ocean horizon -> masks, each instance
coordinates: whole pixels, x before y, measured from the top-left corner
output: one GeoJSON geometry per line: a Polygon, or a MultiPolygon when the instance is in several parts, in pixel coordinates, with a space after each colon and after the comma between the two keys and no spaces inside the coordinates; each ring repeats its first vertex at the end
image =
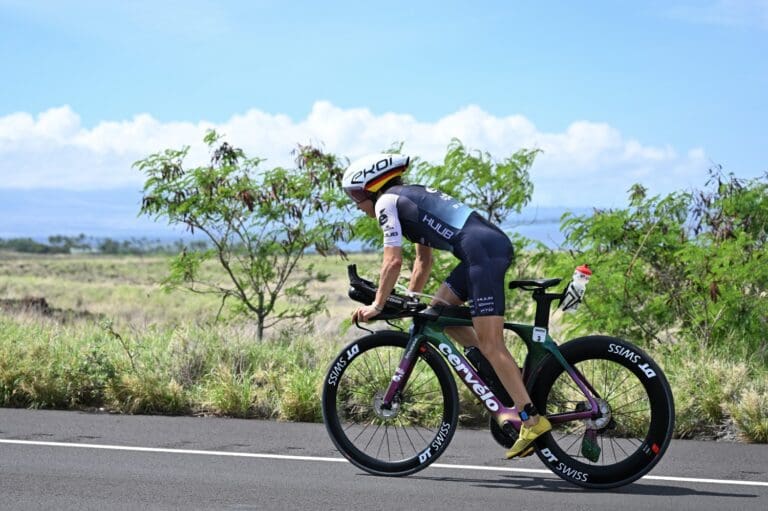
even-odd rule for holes
{"type": "MultiPolygon", "coordinates": [[[[144,239],[170,243],[176,241],[205,239],[197,235],[193,236],[181,226],[174,226],[139,215],[142,194],[140,190],[122,189],[91,191],[70,191],[51,189],[17,190],[0,189],[0,239],[30,238],[40,242],[47,241],[48,237],[59,235],[76,237],[82,234],[89,238],[119,240],[144,239]]],[[[555,249],[563,244],[564,237],[560,230],[561,216],[568,211],[578,214],[590,214],[591,208],[566,208],[529,206],[520,214],[513,215],[501,225],[508,232],[515,232],[532,240],[541,242],[555,249]]],[[[362,248],[361,243],[350,242],[341,247],[346,250],[358,250],[362,248]]]]}

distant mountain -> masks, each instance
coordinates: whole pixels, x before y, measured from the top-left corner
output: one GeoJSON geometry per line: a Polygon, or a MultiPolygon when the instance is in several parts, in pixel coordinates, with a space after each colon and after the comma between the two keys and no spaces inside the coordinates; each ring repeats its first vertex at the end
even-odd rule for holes
{"type": "MultiPolygon", "coordinates": [[[[120,239],[141,238],[167,240],[175,240],[190,237],[182,228],[169,226],[161,222],[154,222],[146,217],[138,216],[141,200],[141,191],[137,189],[119,189],[95,191],[71,191],[50,189],[16,190],[0,189],[0,239],[27,237],[45,239],[52,235],[76,236],[82,233],[90,237],[120,239]]],[[[541,241],[550,246],[559,246],[564,239],[559,230],[560,217],[566,210],[562,208],[544,207],[529,207],[523,214],[512,217],[504,226],[507,230],[513,230],[529,238],[541,241]]],[[[590,208],[579,208],[575,213],[588,213],[590,208]]]]}

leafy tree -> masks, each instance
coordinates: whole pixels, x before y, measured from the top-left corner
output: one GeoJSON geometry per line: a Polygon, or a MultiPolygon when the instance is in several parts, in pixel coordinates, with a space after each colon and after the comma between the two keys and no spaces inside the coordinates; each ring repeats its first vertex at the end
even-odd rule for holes
{"type": "Polygon", "coordinates": [[[311,297],[307,289],[313,281],[324,281],[328,275],[314,269],[314,265],[298,266],[302,256],[311,248],[323,253],[331,252],[337,241],[347,237],[349,227],[334,214],[340,199],[337,168],[301,164],[299,169],[261,169],[262,159],[248,157],[243,150],[224,143],[216,132],[209,131],[204,140],[211,151],[210,165],[188,168],[184,164],[189,147],[157,153],[133,164],[146,175],[141,213],[185,226],[192,232],[203,232],[212,248],[196,251],[184,249],[174,258],[170,274],[165,283],[168,287],[182,287],[198,293],[214,294],[221,298],[220,312],[229,298],[234,312],[248,314],[256,319],[259,340],[266,330],[285,320],[308,321],[325,307],[325,297],[311,297]],[[225,271],[228,281],[222,282],[202,270],[204,262],[214,258],[225,271]]]}
{"type": "Polygon", "coordinates": [[[61,249],[62,252],[68,253],[73,250],[87,250],[91,248],[89,241],[84,234],[80,233],[77,237],[71,237],[60,235],[48,236],[48,242],[51,247],[61,249]]]}
{"type": "Polygon", "coordinates": [[[23,253],[52,254],[63,254],[71,252],[69,246],[50,245],[38,242],[30,238],[13,238],[6,240],[0,239],[0,249],[13,251],[23,253]]]}
{"type": "Polygon", "coordinates": [[[768,358],[768,342],[765,337],[768,326],[768,266],[766,262],[766,243],[768,236],[768,176],[751,180],[742,180],[715,167],[703,190],[671,194],[665,197],[648,197],[640,184],[632,188],[628,208],[612,210],[596,210],[592,216],[565,216],[562,227],[572,251],[554,253],[550,261],[554,267],[563,270],[577,263],[589,262],[596,271],[587,294],[586,314],[574,315],[572,324],[575,330],[604,331],[625,336],[644,343],[688,342],[692,347],[748,357],[768,358]]]}
{"type": "MultiPolygon", "coordinates": [[[[591,216],[578,216],[568,213],[564,217],[561,227],[572,250],[566,253],[554,252],[557,262],[549,273],[568,275],[577,264],[588,263],[594,272],[587,293],[587,303],[583,306],[590,314],[581,313],[570,317],[573,324],[586,330],[609,332],[636,340],[642,339],[646,342],[667,340],[671,325],[681,312],[671,305],[669,293],[678,293],[682,290],[676,286],[685,269],[676,255],[686,242],[685,226],[691,197],[687,194],[673,194],[665,198],[655,197],[647,198],[644,187],[636,186],[631,190],[630,208],[617,210],[595,210],[591,216]]],[[[683,301],[678,299],[672,301],[677,305],[683,301]]]]}
{"type": "Polygon", "coordinates": [[[433,187],[459,199],[467,205],[484,215],[485,218],[497,224],[503,224],[512,213],[519,213],[530,200],[533,192],[533,185],[528,172],[540,150],[521,149],[497,163],[488,152],[471,151],[457,139],[453,139],[447,149],[442,165],[431,165],[425,162],[420,164],[417,169],[417,174],[422,184],[433,187]]]}
{"type": "Polygon", "coordinates": [[[689,302],[692,310],[684,319],[684,324],[690,326],[692,336],[704,347],[715,346],[729,351],[734,343],[744,348],[745,355],[757,354],[768,360],[768,341],[765,334],[768,330],[768,264],[768,173],[761,178],[749,180],[738,179],[732,174],[724,174],[721,166],[711,170],[707,188],[694,194],[691,221],[691,231],[696,241],[688,244],[679,256],[687,265],[687,275],[691,281],[689,302]]]}

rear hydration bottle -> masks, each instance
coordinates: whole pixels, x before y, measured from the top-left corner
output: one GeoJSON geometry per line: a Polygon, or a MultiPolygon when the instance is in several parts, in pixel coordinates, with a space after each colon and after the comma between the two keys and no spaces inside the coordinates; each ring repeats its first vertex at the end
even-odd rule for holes
{"type": "Polygon", "coordinates": [[[566,312],[573,312],[577,310],[584,296],[586,286],[592,274],[592,272],[588,265],[585,264],[576,268],[573,274],[573,277],[566,290],[565,295],[561,303],[560,309],[566,312]]]}

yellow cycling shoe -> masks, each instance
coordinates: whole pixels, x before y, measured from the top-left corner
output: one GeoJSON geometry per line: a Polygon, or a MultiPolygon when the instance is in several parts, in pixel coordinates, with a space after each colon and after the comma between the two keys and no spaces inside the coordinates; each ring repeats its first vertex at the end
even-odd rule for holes
{"type": "Polygon", "coordinates": [[[521,457],[532,454],[533,448],[529,445],[540,436],[552,429],[551,423],[542,415],[536,425],[529,427],[524,424],[522,426],[517,440],[514,444],[506,453],[506,459],[517,457],[521,457]]]}

